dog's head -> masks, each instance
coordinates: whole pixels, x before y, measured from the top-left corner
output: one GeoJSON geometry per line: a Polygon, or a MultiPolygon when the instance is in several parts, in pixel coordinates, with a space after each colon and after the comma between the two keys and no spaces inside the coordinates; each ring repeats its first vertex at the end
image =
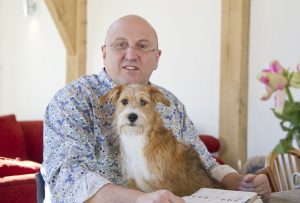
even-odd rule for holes
{"type": "Polygon", "coordinates": [[[109,93],[100,98],[100,104],[103,104],[108,101],[114,105],[116,109],[114,114],[115,118],[114,122],[117,129],[118,133],[124,134],[141,134],[147,132],[150,128],[153,123],[160,121],[160,114],[156,110],[156,104],[160,102],[169,107],[171,102],[165,97],[165,95],[156,88],[152,86],[144,86],[133,84],[128,85],[118,85],[112,89],[109,93]]]}

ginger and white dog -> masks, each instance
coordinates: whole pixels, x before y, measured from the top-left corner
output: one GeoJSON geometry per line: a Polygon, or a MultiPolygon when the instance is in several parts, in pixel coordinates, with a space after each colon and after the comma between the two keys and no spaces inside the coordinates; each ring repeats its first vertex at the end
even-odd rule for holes
{"type": "Polygon", "coordinates": [[[146,192],[150,192],[162,189],[166,189],[179,196],[183,196],[190,195],[202,187],[219,187],[215,180],[213,180],[204,168],[203,164],[197,152],[190,146],[188,146],[176,140],[171,130],[165,128],[160,115],[156,109],[156,104],[159,102],[169,107],[171,102],[156,88],[152,86],[128,85],[118,85],[112,89],[109,93],[100,98],[100,103],[111,102],[115,106],[114,121],[114,126],[116,131],[119,136],[121,151],[121,161],[123,169],[123,175],[128,181],[130,188],[137,189],[146,192]]]}

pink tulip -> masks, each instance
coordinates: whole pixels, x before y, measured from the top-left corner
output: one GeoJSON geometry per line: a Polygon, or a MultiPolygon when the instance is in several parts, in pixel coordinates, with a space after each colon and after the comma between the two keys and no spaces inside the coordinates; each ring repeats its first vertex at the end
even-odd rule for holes
{"type": "Polygon", "coordinates": [[[277,60],[273,60],[275,61],[272,61],[269,68],[271,72],[280,74],[282,73],[284,69],[277,60]]]}
{"type": "Polygon", "coordinates": [[[298,64],[296,70],[297,68],[297,72],[293,72],[292,78],[291,78],[290,82],[290,86],[296,88],[300,88],[300,64],[298,64]]]}
{"type": "Polygon", "coordinates": [[[277,92],[276,90],[275,101],[275,112],[276,112],[280,114],[282,114],[284,108],[285,98],[286,95],[284,90],[278,90],[277,92]]]}
{"type": "Polygon", "coordinates": [[[266,87],[267,94],[265,95],[260,99],[265,100],[266,100],[270,98],[273,93],[274,92],[278,90],[284,90],[285,87],[288,83],[287,79],[285,78],[283,74],[286,70],[280,65],[278,61],[274,61],[269,65],[271,66],[267,69],[262,70],[260,74],[258,74],[257,79],[258,77],[259,81],[263,83],[266,87]]]}

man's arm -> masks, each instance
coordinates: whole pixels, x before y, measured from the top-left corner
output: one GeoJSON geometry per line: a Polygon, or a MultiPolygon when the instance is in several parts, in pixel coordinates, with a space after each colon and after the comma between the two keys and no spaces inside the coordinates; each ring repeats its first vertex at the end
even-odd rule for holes
{"type": "Polygon", "coordinates": [[[108,185],[103,186],[98,192],[85,202],[88,203],[100,203],[98,202],[105,203],[113,203],[111,202],[118,203],[135,203],[136,201],[143,193],[139,191],[135,190],[128,189],[123,187],[111,184],[106,184],[108,185]]]}
{"type": "Polygon", "coordinates": [[[103,186],[98,192],[85,202],[88,203],[152,203],[156,202],[165,203],[184,203],[184,200],[181,198],[176,196],[172,193],[166,190],[161,190],[150,193],[145,193],[135,190],[129,189],[119,186],[111,184],[106,184],[108,185],[103,186]]]}
{"type": "Polygon", "coordinates": [[[94,169],[97,164],[97,156],[95,146],[97,146],[96,137],[92,128],[93,124],[91,115],[93,115],[90,102],[92,98],[88,95],[91,94],[91,90],[77,81],[67,86],[58,92],[50,102],[45,113],[44,126],[44,160],[42,166],[42,174],[46,184],[45,184],[50,193],[45,197],[50,199],[54,202],[83,202],[94,194],[104,185],[110,182],[94,169]]]}
{"type": "Polygon", "coordinates": [[[239,190],[241,182],[243,181],[243,176],[237,173],[230,173],[226,175],[225,175],[222,180],[221,183],[224,188],[231,190],[239,190]]]}

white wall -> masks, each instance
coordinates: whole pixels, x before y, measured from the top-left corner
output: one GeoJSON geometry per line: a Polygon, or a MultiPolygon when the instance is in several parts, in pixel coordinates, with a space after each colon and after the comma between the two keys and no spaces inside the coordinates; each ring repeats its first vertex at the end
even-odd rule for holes
{"type": "MultiPolygon", "coordinates": [[[[191,0],[187,1],[159,0],[146,1],[132,0],[88,0],[88,64],[87,73],[98,73],[102,67],[100,47],[103,43],[106,29],[117,18],[126,14],[139,14],[151,22],[158,32],[160,47],[163,51],[158,71],[153,74],[152,81],[167,88],[176,94],[186,106],[189,114],[200,132],[212,134],[218,136],[219,111],[220,47],[221,0],[191,0]]],[[[65,48],[43,0],[38,0],[38,13],[31,17],[23,17],[22,0],[0,0],[0,114],[15,113],[19,119],[42,119],[46,105],[57,90],[64,85],[65,77],[65,48]]],[[[300,62],[300,39],[300,12],[300,0],[251,0],[251,6],[249,77],[249,84],[248,157],[266,154],[273,148],[279,139],[285,136],[282,132],[277,121],[270,110],[273,105],[273,100],[263,102],[259,100],[264,91],[264,87],[256,79],[256,75],[262,68],[267,67],[271,59],[279,59],[284,65],[292,67],[300,62]]],[[[300,91],[295,92],[300,100],[300,91]]]]}
{"type": "MultiPolygon", "coordinates": [[[[270,152],[280,139],[285,137],[285,133],[281,130],[278,118],[277,120],[271,111],[274,104],[274,96],[268,101],[261,101],[260,98],[265,92],[264,86],[256,79],[256,75],[264,68],[268,67],[271,60],[278,59],[285,67],[295,68],[300,61],[300,11],[299,13],[300,4],[300,0],[251,0],[250,41],[249,70],[249,75],[248,130],[248,157],[255,155],[264,155],[270,152]]],[[[300,99],[300,91],[299,89],[293,93],[296,98],[300,99]]]]}
{"type": "Polygon", "coordinates": [[[186,105],[187,111],[196,126],[201,133],[207,133],[218,137],[219,83],[220,73],[219,69],[220,57],[220,30],[221,0],[191,0],[187,1],[159,0],[146,1],[134,0],[121,1],[117,0],[90,0],[88,6],[89,11],[88,18],[88,73],[98,73],[102,67],[101,50],[100,48],[104,41],[106,31],[109,25],[118,18],[124,15],[133,14],[139,15],[147,19],[154,27],[157,31],[159,39],[159,45],[162,50],[162,55],[160,60],[159,67],[152,76],[151,81],[164,87],[175,93],[178,98],[186,105]]]}
{"type": "Polygon", "coordinates": [[[65,81],[65,60],[66,53],[62,42],[52,19],[47,8],[42,0],[37,0],[38,12],[33,16],[25,17],[23,14],[23,0],[0,0],[0,93],[0,115],[12,113],[16,114],[17,119],[42,119],[46,106],[56,91],[64,85],[65,81]]]}

